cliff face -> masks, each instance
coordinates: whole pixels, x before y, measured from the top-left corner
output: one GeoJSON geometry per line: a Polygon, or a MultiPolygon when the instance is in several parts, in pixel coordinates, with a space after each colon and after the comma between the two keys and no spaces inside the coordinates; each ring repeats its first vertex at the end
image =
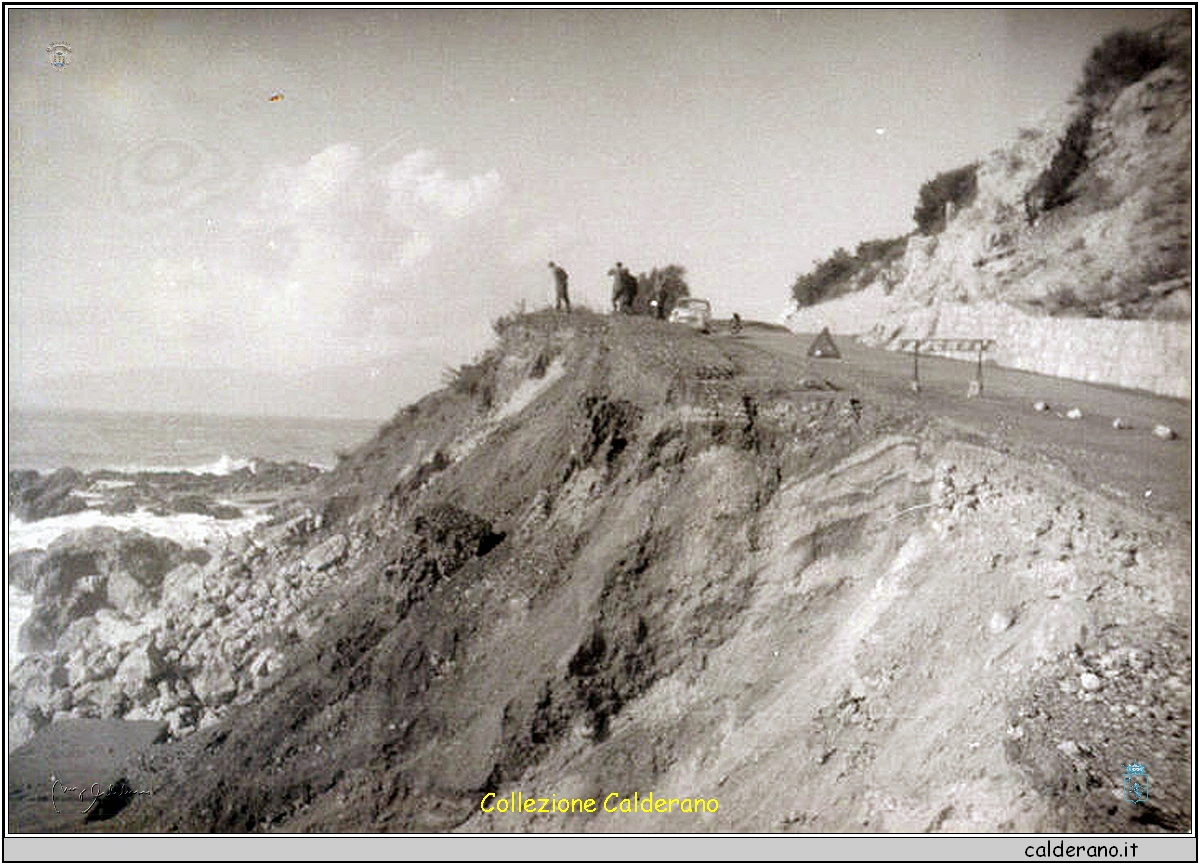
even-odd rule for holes
{"type": "Polygon", "coordinates": [[[154,637],[165,663],[180,656],[204,706],[201,728],[143,759],[167,797],[148,797],[116,819],[132,831],[1014,831],[1179,828],[1190,820],[1188,588],[1189,551],[1185,529],[1112,501],[937,423],[907,402],[865,389],[837,390],[744,341],[710,337],[643,319],[547,314],[511,321],[494,356],[460,371],[452,386],[402,411],[368,445],[346,458],[298,518],[262,529],[192,580],[167,579],[165,601],[181,610],[173,632],[154,637]],[[489,794],[603,800],[610,795],[714,800],[716,812],[485,813],[480,801],[489,794]],[[1155,765],[1154,811],[1121,804],[1119,765],[1134,756],[1155,765]],[[265,635],[247,643],[221,637],[226,623],[246,620],[265,635]],[[181,624],[184,610],[202,623],[200,632],[181,624]]]}
{"type": "MultiPolygon", "coordinates": [[[[1157,369],[1124,381],[1112,379],[1108,372],[1066,368],[1060,358],[1042,358],[1027,346],[1008,345],[1010,356],[999,360],[1037,371],[1140,387],[1181,396],[1190,395],[1191,237],[1191,83],[1186,69],[1168,63],[1114,94],[1095,110],[1087,140],[1085,167],[1069,186],[1067,203],[1041,211],[1036,205],[1037,179],[1051,163],[1071,123],[1085,108],[1078,102],[1051,113],[1039,128],[1022,129],[1013,141],[982,158],[977,167],[977,192],[970,204],[952,213],[942,232],[910,237],[904,259],[859,293],[785,314],[785,323],[795,331],[815,331],[828,324],[836,331],[868,334],[872,344],[889,344],[896,336],[1000,336],[1037,318],[1151,319],[1173,323],[1167,358],[1156,358],[1157,369]],[[1012,307],[979,324],[997,333],[950,333],[936,324],[937,314],[946,307],[990,303],[1012,307]]],[[[1185,13],[1157,30],[1171,45],[1190,38],[1190,18],[1185,13]]],[[[1068,341],[1073,331],[1064,323],[1061,338],[1048,343],[1068,341]]],[[[1120,337],[1099,346],[1116,351],[1122,343],[1120,337]]],[[[1129,359],[1113,357],[1111,367],[1121,370],[1129,359]]]]}
{"type": "Polygon", "coordinates": [[[1088,148],[1088,166],[1073,185],[1075,200],[1029,220],[1024,197],[1051,159],[1066,125],[1061,118],[1044,130],[1025,130],[1011,145],[987,156],[978,167],[978,192],[974,202],[952,216],[942,234],[912,237],[893,292],[900,301],[915,302],[997,300],[1058,314],[1096,313],[1114,317],[1181,319],[1190,315],[1191,85],[1179,69],[1167,65],[1126,89],[1094,120],[1088,148]]]}

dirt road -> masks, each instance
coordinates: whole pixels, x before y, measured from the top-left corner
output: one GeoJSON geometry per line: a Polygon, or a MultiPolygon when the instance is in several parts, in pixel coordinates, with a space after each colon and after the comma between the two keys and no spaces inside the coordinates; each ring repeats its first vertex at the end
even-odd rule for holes
{"type": "Polygon", "coordinates": [[[723,332],[716,337],[741,364],[753,365],[755,353],[765,352],[793,367],[797,376],[825,380],[844,390],[863,390],[874,399],[931,411],[948,424],[975,433],[1000,450],[1036,455],[1068,471],[1071,477],[1087,485],[1191,523],[1192,471],[1191,402],[1141,392],[1058,378],[984,364],[982,398],[966,398],[968,385],[975,375],[975,363],[925,356],[920,359],[921,393],[911,392],[912,355],[868,348],[846,337],[837,339],[841,360],[807,358],[807,350],[815,334],[795,334],[760,326],[748,326],[738,338],[723,332]],[[1157,424],[1168,425],[1180,435],[1176,440],[1162,441],[1151,433],[1157,424]],[[1119,417],[1133,425],[1131,429],[1113,429],[1113,420],[1119,417]],[[1065,415],[1072,408],[1078,408],[1083,416],[1075,421],[1065,415]],[[1039,413],[1033,407],[1040,400],[1048,404],[1048,410],[1039,413]]]}

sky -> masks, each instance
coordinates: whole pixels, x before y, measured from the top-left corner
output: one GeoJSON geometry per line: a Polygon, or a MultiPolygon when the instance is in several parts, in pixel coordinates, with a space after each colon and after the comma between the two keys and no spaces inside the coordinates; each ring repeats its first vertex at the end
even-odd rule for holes
{"type": "Polygon", "coordinates": [[[569,270],[572,301],[600,310],[608,306],[610,266],[621,259],[636,273],[672,263],[685,266],[692,293],[710,299],[717,315],[777,321],[796,277],[838,247],[910,232],[919,186],[939,173],[981,158],[1070,97],[1090,48],[1117,28],[1150,26],[1170,12],[1144,8],[678,9],[311,9],[9,9],[7,13],[7,382],[12,406],[384,417],[441,383],[445,369],[468,361],[492,344],[491,321],[523,304],[534,309],[554,300],[550,258],[569,270]],[[69,46],[65,67],[52,63],[54,44],[69,46]]]}

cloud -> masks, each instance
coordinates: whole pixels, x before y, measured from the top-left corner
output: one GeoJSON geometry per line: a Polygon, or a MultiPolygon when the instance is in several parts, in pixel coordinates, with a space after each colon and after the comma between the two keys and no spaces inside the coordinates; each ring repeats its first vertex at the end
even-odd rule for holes
{"type": "Polygon", "coordinates": [[[459,176],[443,166],[434,150],[419,149],[384,163],[368,158],[357,145],[335,144],[299,164],[275,166],[266,173],[259,193],[238,217],[239,236],[226,276],[251,310],[245,319],[260,332],[246,338],[279,342],[277,355],[294,363],[348,362],[365,353],[396,349],[404,322],[435,328],[447,325],[440,296],[464,290],[461,269],[466,260],[485,266],[503,226],[495,217],[504,198],[504,184],[495,169],[459,176]]]}
{"type": "Polygon", "coordinates": [[[388,169],[387,184],[390,194],[388,205],[390,216],[401,223],[439,213],[452,219],[463,219],[480,210],[489,207],[498,201],[502,186],[498,172],[493,169],[483,174],[455,180],[436,165],[436,153],[422,149],[407,155],[388,169]]]}
{"type": "Polygon", "coordinates": [[[461,362],[485,348],[491,338],[490,321],[511,308],[524,287],[508,254],[523,227],[499,173],[487,166],[473,172],[456,171],[428,148],[387,156],[370,156],[354,143],[338,143],[296,161],[246,173],[252,179],[238,194],[162,225],[145,228],[137,245],[102,244],[94,259],[85,290],[16,293],[22,310],[14,348],[31,374],[82,367],[105,370],[148,366],[233,367],[288,373],[406,354],[422,339],[442,345],[445,366],[461,362]]]}

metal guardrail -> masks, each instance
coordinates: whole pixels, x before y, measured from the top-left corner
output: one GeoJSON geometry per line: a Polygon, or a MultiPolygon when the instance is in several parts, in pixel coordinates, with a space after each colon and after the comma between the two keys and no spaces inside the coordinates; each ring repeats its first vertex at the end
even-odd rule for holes
{"type": "Polygon", "coordinates": [[[951,351],[966,352],[973,351],[977,352],[976,378],[969,384],[968,397],[981,396],[983,391],[983,355],[995,343],[995,339],[959,338],[903,338],[899,340],[901,350],[911,350],[913,357],[913,368],[912,389],[918,393],[920,389],[919,376],[919,358],[922,347],[929,352],[940,352],[951,351]]]}

